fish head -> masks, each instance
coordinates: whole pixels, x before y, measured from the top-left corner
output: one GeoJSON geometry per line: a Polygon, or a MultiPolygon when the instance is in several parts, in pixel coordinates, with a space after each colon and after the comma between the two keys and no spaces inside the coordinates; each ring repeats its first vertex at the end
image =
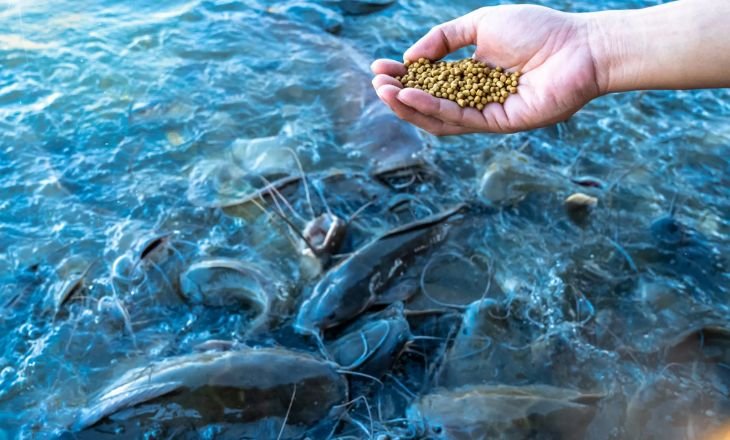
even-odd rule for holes
{"type": "Polygon", "coordinates": [[[336,326],[349,320],[358,315],[366,306],[367,298],[360,295],[356,297],[349,295],[335,283],[327,284],[320,283],[315,288],[311,297],[304,301],[298,312],[294,325],[295,330],[302,334],[318,334],[323,330],[336,326]]]}
{"type": "Polygon", "coordinates": [[[690,242],[691,232],[688,227],[687,227],[673,216],[668,214],[653,221],[650,227],[651,235],[661,244],[667,246],[680,246],[685,245],[690,242]]]}

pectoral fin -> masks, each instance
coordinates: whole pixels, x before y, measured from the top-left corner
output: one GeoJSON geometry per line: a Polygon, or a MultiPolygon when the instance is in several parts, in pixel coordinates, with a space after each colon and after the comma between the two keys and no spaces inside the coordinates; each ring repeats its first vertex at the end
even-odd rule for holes
{"type": "Polygon", "coordinates": [[[82,430],[95,424],[102,419],[119,411],[126,408],[132,407],[170,393],[178,389],[182,386],[182,382],[165,382],[167,383],[155,384],[140,383],[135,387],[118,393],[113,390],[101,396],[92,408],[83,409],[73,427],[74,430],[82,430]]]}

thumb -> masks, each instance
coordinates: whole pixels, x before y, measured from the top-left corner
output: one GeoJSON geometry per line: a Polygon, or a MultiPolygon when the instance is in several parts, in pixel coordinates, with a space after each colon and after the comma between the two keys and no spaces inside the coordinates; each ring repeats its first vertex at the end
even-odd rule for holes
{"type": "Polygon", "coordinates": [[[422,57],[431,60],[437,60],[463,47],[476,43],[476,18],[474,12],[468,14],[450,21],[434,27],[411,47],[404,54],[404,61],[415,61],[422,57]]]}

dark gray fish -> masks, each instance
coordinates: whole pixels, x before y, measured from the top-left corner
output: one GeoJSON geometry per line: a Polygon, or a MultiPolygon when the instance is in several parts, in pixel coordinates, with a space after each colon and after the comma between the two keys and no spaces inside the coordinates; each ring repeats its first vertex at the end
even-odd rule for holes
{"type": "Polygon", "coordinates": [[[564,176],[546,167],[529,156],[517,151],[508,151],[494,156],[484,169],[479,181],[478,195],[487,203],[498,206],[516,204],[530,194],[540,192],[553,192],[565,187],[566,180],[564,176]]]}
{"type": "Polygon", "coordinates": [[[299,333],[311,333],[341,324],[355,317],[376,302],[378,296],[409,262],[413,257],[445,239],[448,229],[444,222],[464,209],[463,204],[440,213],[394,229],[377,238],[357,251],[330,271],[318,282],[309,298],[305,300],[298,312],[294,326],[299,333]]]}
{"type": "Polygon", "coordinates": [[[675,363],[700,361],[730,365],[730,329],[723,326],[702,326],[679,334],[677,338],[664,350],[667,362],[675,363]]]}
{"type": "Polygon", "coordinates": [[[595,404],[603,396],[595,394],[586,394],[578,391],[545,385],[512,386],[494,385],[465,386],[454,390],[444,390],[423,396],[407,410],[409,421],[415,425],[419,434],[431,439],[494,439],[531,438],[530,433],[540,433],[543,438],[580,439],[596,412],[595,404]]]}
{"type": "Polygon", "coordinates": [[[438,384],[442,386],[453,387],[486,381],[514,381],[514,375],[525,375],[522,365],[531,365],[529,345],[534,329],[515,312],[523,306],[520,301],[515,300],[507,305],[490,298],[485,298],[469,305],[463,313],[459,331],[454,338],[453,343],[444,356],[438,372],[438,384]]]}
{"type": "Polygon", "coordinates": [[[304,1],[297,1],[293,3],[289,2],[282,5],[273,6],[268,8],[268,12],[282,15],[297,22],[306,23],[315,26],[332,34],[338,34],[342,29],[344,20],[340,13],[312,2],[304,1]]]}
{"type": "Polygon", "coordinates": [[[379,11],[387,7],[396,2],[396,0],[325,0],[325,3],[333,4],[339,7],[345,14],[352,15],[360,15],[367,14],[379,11]]]}
{"type": "Polygon", "coordinates": [[[385,106],[379,100],[375,100],[364,108],[358,120],[347,132],[347,141],[346,146],[358,152],[363,158],[367,158],[370,166],[369,174],[384,183],[388,184],[395,179],[414,179],[424,174],[433,173],[436,168],[425,160],[428,145],[414,126],[405,122],[397,117],[385,106]]]}
{"type": "Polygon", "coordinates": [[[396,303],[382,312],[368,316],[347,331],[345,335],[327,345],[327,349],[334,361],[339,364],[342,368],[359,371],[374,377],[380,377],[390,370],[411,337],[409,325],[403,314],[403,303],[396,303]]]}
{"type": "MultiPolygon", "coordinates": [[[[72,428],[77,431],[90,427],[106,417],[125,409],[148,403],[160,405],[161,410],[168,405],[196,411],[195,423],[252,423],[266,419],[285,419],[287,426],[309,428],[324,423],[335,423],[348,397],[347,381],[338,373],[336,364],[318,359],[308,354],[277,348],[250,348],[234,351],[197,353],[168,359],[159,363],[129,371],[96,396],[88,408],[82,409],[72,428]]],[[[170,425],[184,421],[169,420],[170,425]]]]}
{"type": "Polygon", "coordinates": [[[730,418],[727,402],[727,386],[708,386],[708,382],[698,379],[696,375],[704,375],[703,370],[691,367],[684,371],[674,367],[673,374],[646,376],[639,388],[630,396],[626,405],[621,438],[634,439],[727,439],[727,422],[730,418]]]}
{"type": "Polygon", "coordinates": [[[670,274],[678,274],[691,277],[698,287],[709,292],[715,292],[723,288],[724,276],[727,264],[724,257],[703,234],[684,224],[671,213],[654,220],[649,228],[655,247],[647,252],[643,252],[645,259],[652,263],[667,267],[670,274]]]}

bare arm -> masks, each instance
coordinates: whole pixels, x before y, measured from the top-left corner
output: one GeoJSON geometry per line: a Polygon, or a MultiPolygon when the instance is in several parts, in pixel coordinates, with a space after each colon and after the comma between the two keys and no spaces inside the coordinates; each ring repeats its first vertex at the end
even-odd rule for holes
{"type": "Polygon", "coordinates": [[[730,87],[730,0],[683,0],[649,8],[636,10],[609,11],[585,14],[589,21],[590,44],[598,65],[598,82],[603,93],[647,89],[684,89],[730,87]]]}
{"type": "Polygon", "coordinates": [[[476,45],[475,58],[493,65],[522,71],[517,95],[510,96],[503,105],[489,104],[481,111],[471,108],[461,108],[451,101],[435,98],[417,89],[405,89],[393,78],[406,72],[402,63],[389,60],[377,60],[372,67],[375,77],[372,82],[379,96],[399,116],[437,135],[445,135],[475,132],[512,132],[537,128],[565,120],[591,100],[606,93],[643,89],[730,87],[730,0],[681,0],[669,4],[638,10],[611,11],[592,13],[566,13],[531,5],[513,5],[482,8],[432,29],[404,54],[405,59],[439,59],[462,47],[476,45]]]}

